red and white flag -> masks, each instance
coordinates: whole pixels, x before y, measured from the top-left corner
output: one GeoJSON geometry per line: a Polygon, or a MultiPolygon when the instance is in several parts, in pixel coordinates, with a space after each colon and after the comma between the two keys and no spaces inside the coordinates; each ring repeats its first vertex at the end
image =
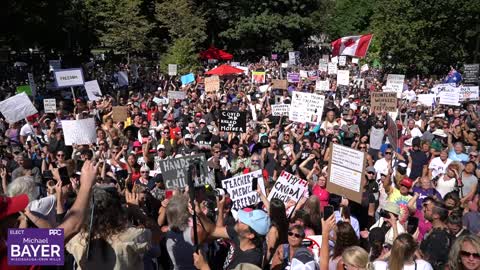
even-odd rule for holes
{"type": "Polygon", "coordinates": [[[367,34],[367,35],[343,37],[334,41],[331,43],[332,47],[332,56],[345,55],[353,56],[361,58],[365,56],[369,47],[372,38],[372,34],[367,34]]]}

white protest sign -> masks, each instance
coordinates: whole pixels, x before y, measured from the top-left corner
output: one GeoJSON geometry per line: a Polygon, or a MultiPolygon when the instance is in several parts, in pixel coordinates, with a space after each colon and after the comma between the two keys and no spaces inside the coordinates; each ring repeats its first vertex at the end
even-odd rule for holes
{"type": "Polygon", "coordinates": [[[250,173],[237,176],[228,179],[222,180],[222,186],[227,192],[229,194],[233,204],[232,208],[237,210],[242,209],[248,206],[254,205],[260,201],[260,197],[256,191],[252,189],[252,181],[255,177],[259,180],[257,182],[263,194],[267,194],[266,193],[261,169],[250,173]]]}
{"type": "Polygon", "coordinates": [[[318,80],[316,81],[315,90],[320,91],[328,91],[330,90],[330,86],[328,78],[327,80],[318,80]]]}
{"type": "Polygon", "coordinates": [[[365,64],[361,66],[361,72],[365,72],[369,70],[369,68],[368,64],[365,64]]]}
{"type": "Polygon", "coordinates": [[[168,64],[168,75],[171,76],[176,76],[177,74],[177,64],[168,64]]]}
{"type": "Polygon", "coordinates": [[[310,93],[298,92],[296,91],[292,93],[292,100],[290,108],[289,117],[291,121],[297,122],[319,123],[321,120],[324,105],[325,101],[325,96],[310,93]]]}
{"type": "Polygon", "coordinates": [[[329,167],[329,175],[328,179],[327,190],[331,193],[343,196],[349,199],[360,203],[362,198],[362,187],[363,173],[365,161],[365,153],[348,147],[337,144],[331,144],[331,161],[329,167]]]}
{"type": "Polygon", "coordinates": [[[300,72],[299,70],[300,78],[304,79],[302,78],[308,78],[308,72],[305,70],[300,70],[300,72]]]}
{"type": "Polygon", "coordinates": [[[54,99],[44,99],[44,112],[47,113],[56,113],[56,99],[52,98],[54,99]]]}
{"type": "Polygon", "coordinates": [[[96,101],[99,100],[102,95],[102,93],[97,80],[91,80],[93,81],[89,81],[85,82],[84,86],[87,93],[88,99],[92,101],[96,101]]]}
{"type": "Polygon", "coordinates": [[[27,117],[35,114],[38,112],[30,100],[26,93],[22,92],[22,93],[18,94],[7,99],[1,102],[0,103],[0,111],[4,116],[7,122],[12,124],[21,120],[27,117]]]}
{"type": "Polygon", "coordinates": [[[267,84],[259,86],[259,89],[261,93],[264,93],[268,91],[271,87],[269,84],[267,84]]]}
{"type": "Polygon", "coordinates": [[[295,51],[291,51],[290,53],[289,51],[289,59],[288,64],[293,65],[297,64],[296,63],[296,55],[295,51]]]}
{"type": "Polygon", "coordinates": [[[157,105],[161,104],[165,105],[169,104],[169,99],[167,98],[162,98],[154,97],[153,99],[153,103],[154,101],[157,105]]]}
{"type": "Polygon", "coordinates": [[[338,68],[336,63],[328,63],[328,75],[337,74],[337,72],[338,68]]]}
{"type": "Polygon", "coordinates": [[[84,84],[84,80],[82,71],[79,67],[75,69],[71,69],[55,70],[54,73],[57,88],[68,87],[83,85],[84,84]]]}
{"type": "Polygon", "coordinates": [[[454,91],[444,91],[440,93],[440,99],[439,104],[455,106],[460,106],[460,93],[458,88],[453,88],[454,91]]]}
{"type": "Polygon", "coordinates": [[[352,63],[354,64],[358,64],[359,62],[359,58],[352,58],[352,63]]]}
{"type": "Polygon", "coordinates": [[[281,68],[288,68],[288,63],[281,63],[281,68]]]}
{"type": "Polygon", "coordinates": [[[332,63],[338,64],[338,60],[339,62],[338,57],[339,56],[334,56],[336,57],[332,57],[331,60],[332,63]]]}
{"type": "Polygon", "coordinates": [[[349,84],[349,70],[338,70],[337,73],[337,85],[344,85],[348,86],[349,84]]]}
{"type": "Polygon", "coordinates": [[[180,91],[168,91],[167,95],[169,99],[177,99],[182,100],[186,98],[186,92],[180,91]]]}
{"type": "Polygon", "coordinates": [[[346,64],[346,56],[339,56],[338,61],[339,66],[345,66],[346,64]]]}
{"type": "Polygon", "coordinates": [[[422,105],[431,107],[434,102],[435,96],[435,94],[419,94],[418,96],[417,94],[417,99],[418,103],[422,104],[422,105]]]}
{"type": "Polygon", "coordinates": [[[320,59],[319,61],[319,65],[318,70],[321,72],[326,72],[324,73],[328,72],[328,62],[323,59],[320,59]]]}
{"type": "Polygon", "coordinates": [[[96,133],[95,118],[87,118],[89,119],[73,120],[61,120],[65,141],[65,145],[74,145],[72,144],[81,145],[87,145],[91,144],[96,143],[96,133]]]}
{"type": "Polygon", "coordinates": [[[452,89],[456,87],[456,84],[454,83],[447,83],[445,84],[438,84],[432,87],[431,91],[437,96],[435,97],[439,97],[441,92],[448,91],[455,91],[452,89]]]}
{"type": "Polygon", "coordinates": [[[279,104],[275,105],[271,105],[272,112],[272,116],[288,116],[289,114],[290,108],[290,104],[279,104]]]}
{"type": "Polygon", "coordinates": [[[285,203],[291,200],[298,202],[300,198],[304,195],[304,193],[308,186],[308,182],[287,172],[282,171],[280,175],[275,183],[273,188],[269,194],[268,199],[270,202],[274,198],[280,199],[285,203]]]}
{"type": "Polygon", "coordinates": [[[479,86],[459,86],[460,100],[461,101],[465,101],[469,100],[470,101],[474,101],[479,100],[479,86]]]}
{"type": "Polygon", "coordinates": [[[387,79],[386,88],[388,92],[396,92],[397,94],[397,98],[401,98],[402,92],[403,92],[403,88],[405,77],[405,75],[399,74],[388,74],[387,79]]]}

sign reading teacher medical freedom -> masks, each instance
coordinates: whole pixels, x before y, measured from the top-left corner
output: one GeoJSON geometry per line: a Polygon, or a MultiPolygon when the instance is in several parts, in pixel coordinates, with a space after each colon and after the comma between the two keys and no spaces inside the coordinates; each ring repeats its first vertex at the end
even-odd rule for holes
{"type": "Polygon", "coordinates": [[[7,251],[8,265],[12,266],[51,265],[64,265],[64,233],[63,229],[54,228],[52,229],[8,229],[7,251]]]}
{"type": "Polygon", "coordinates": [[[228,111],[221,111],[220,120],[220,131],[233,132],[246,132],[246,112],[228,111]]]}
{"type": "Polygon", "coordinates": [[[188,185],[188,180],[187,176],[190,163],[191,160],[197,160],[199,164],[201,164],[200,172],[200,176],[199,178],[194,175],[195,186],[202,186],[208,184],[215,186],[208,178],[208,172],[206,160],[204,154],[197,154],[199,155],[184,156],[179,158],[167,159],[158,161],[158,168],[162,173],[162,174],[166,189],[173,189],[182,188],[188,185]]]}
{"type": "Polygon", "coordinates": [[[265,190],[263,177],[262,174],[262,169],[254,172],[233,177],[228,179],[222,180],[222,187],[227,191],[233,203],[232,209],[242,209],[246,207],[254,205],[260,201],[260,197],[256,190],[252,188],[252,182],[254,178],[258,178],[257,182],[263,194],[266,194],[265,190]]]}
{"type": "Polygon", "coordinates": [[[59,88],[77,86],[84,85],[84,79],[82,71],[79,67],[75,69],[69,69],[55,70],[54,73],[55,77],[56,85],[59,88]]]}

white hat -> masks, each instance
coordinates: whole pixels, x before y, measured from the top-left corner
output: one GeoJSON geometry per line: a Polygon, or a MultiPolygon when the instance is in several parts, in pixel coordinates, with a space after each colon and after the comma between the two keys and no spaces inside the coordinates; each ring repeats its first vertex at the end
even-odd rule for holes
{"type": "Polygon", "coordinates": [[[432,134],[436,136],[444,137],[448,137],[448,136],[443,129],[436,129],[432,134]]]}
{"type": "Polygon", "coordinates": [[[404,142],[405,146],[412,146],[413,138],[413,137],[409,139],[404,142]]]}

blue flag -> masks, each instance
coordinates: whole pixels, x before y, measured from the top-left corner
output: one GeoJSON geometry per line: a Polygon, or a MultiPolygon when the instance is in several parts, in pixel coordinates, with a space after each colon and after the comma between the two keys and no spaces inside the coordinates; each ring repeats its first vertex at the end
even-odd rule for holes
{"type": "Polygon", "coordinates": [[[454,83],[458,85],[462,80],[462,78],[461,74],[454,69],[452,68],[450,72],[448,74],[444,81],[444,83],[454,83]]]}
{"type": "Polygon", "coordinates": [[[182,85],[187,85],[185,84],[193,83],[195,80],[194,75],[191,73],[181,76],[181,79],[182,85]]]}

